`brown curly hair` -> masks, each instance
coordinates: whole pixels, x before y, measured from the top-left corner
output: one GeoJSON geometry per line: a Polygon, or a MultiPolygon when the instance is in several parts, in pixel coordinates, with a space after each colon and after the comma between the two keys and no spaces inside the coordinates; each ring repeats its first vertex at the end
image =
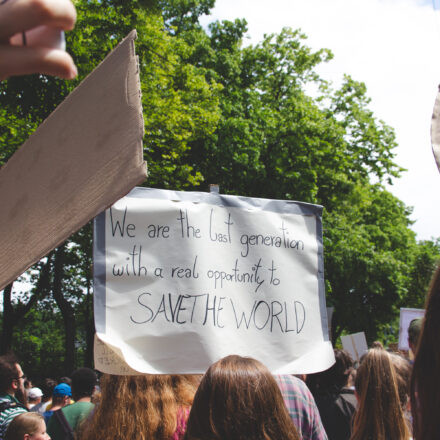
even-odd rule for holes
{"type": "Polygon", "coordinates": [[[147,440],[168,440],[176,430],[177,424],[177,415],[179,408],[187,408],[191,406],[196,389],[200,380],[200,376],[188,375],[156,375],[122,376],[103,374],[101,381],[101,399],[97,405],[93,417],[83,425],[79,438],[83,440],[123,440],[128,439],[147,440]]]}

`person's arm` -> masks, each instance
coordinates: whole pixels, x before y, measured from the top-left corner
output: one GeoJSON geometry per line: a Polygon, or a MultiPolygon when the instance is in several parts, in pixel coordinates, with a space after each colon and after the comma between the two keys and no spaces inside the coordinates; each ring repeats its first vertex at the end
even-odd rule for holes
{"type": "Polygon", "coordinates": [[[15,41],[22,33],[40,26],[45,26],[62,31],[73,29],[76,19],[76,12],[71,0],[0,0],[0,80],[4,80],[11,76],[38,73],[51,75],[66,79],[73,79],[77,74],[77,69],[71,57],[63,50],[59,48],[31,45],[33,46],[22,45],[18,46],[11,43],[12,37],[15,41]]]}

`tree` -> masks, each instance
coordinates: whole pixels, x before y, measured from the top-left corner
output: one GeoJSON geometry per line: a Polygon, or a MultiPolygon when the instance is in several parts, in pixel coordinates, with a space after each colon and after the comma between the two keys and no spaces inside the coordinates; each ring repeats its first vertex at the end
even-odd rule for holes
{"type": "MultiPolygon", "coordinates": [[[[384,182],[392,182],[403,171],[394,162],[395,135],[392,129],[376,118],[370,109],[365,85],[347,76],[339,89],[334,90],[316,74],[316,65],[331,60],[332,54],[327,50],[313,51],[304,44],[306,37],[299,31],[284,29],[277,35],[268,35],[258,45],[242,47],[247,23],[243,20],[214,22],[206,32],[199,24],[199,17],[211,9],[215,0],[77,0],[79,19],[75,31],[67,34],[67,45],[79,67],[79,78],[74,84],[40,76],[13,78],[0,84],[0,141],[6,146],[0,154],[0,165],[6,162],[13,152],[68,94],[132,28],[139,30],[136,48],[139,59],[145,129],[144,154],[149,166],[148,186],[175,189],[205,189],[207,183],[219,183],[223,193],[302,201],[321,204],[325,207],[324,216],[325,267],[328,303],[335,306],[334,339],[343,332],[366,330],[369,339],[374,339],[396,316],[401,305],[419,305],[433,264],[439,253],[438,242],[417,243],[410,228],[409,209],[382,187],[384,182]],[[311,85],[318,91],[312,99],[307,93],[311,85]]],[[[12,307],[27,312],[17,314],[6,305],[2,320],[19,324],[26,341],[12,335],[13,345],[20,353],[31,349],[41,353],[38,368],[49,368],[47,359],[62,359],[66,366],[76,357],[77,362],[90,364],[93,333],[91,295],[91,225],[79,231],[32,270],[33,296],[10,298],[12,307]],[[55,339],[53,352],[43,343],[32,338],[32,326],[52,332],[55,339]],[[54,325],[48,324],[47,308],[52,309],[54,325]],[[46,286],[39,295],[39,282],[46,286]],[[51,270],[45,281],[45,266],[51,270]]],[[[4,292],[7,304],[9,292],[4,292]]]]}
{"type": "Polygon", "coordinates": [[[408,293],[405,299],[404,307],[424,308],[426,296],[428,291],[429,283],[440,260],[440,239],[434,240],[425,240],[418,243],[413,255],[413,262],[409,279],[408,293]]]}
{"type": "Polygon", "coordinates": [[[410,222],[407,209],[401,201],[377,185],[360,186],[341,204],[340,208],[325,216],[324,228],[325,270],[328,287],[328,302],[335,307],[332,323],[333,343],[344,331],[350,333],[365,331],[367,338],[370,342],[376,339],[381,325],[391,323],[407,293],[408,281],[412,265],[412,256],[416,247],[415,234],[409,228],[410,222]]]}
{"type": "MultiPolygon", "coordinates": [[[[0,137],[3,147],[0,157],[0,166],[4,163],[32,132],[85,76],[95,67],[114,46],[134,28],[138,29],[138,40],[136,46],[141,72],[145,128],[145,157],[149,164],[149,186],[184,188],[196,184],[201,178],[187,159],[188,143],[213,132],[219,116],[218,107],[218,84],[206,82],[203,71],[187,62],[192,50],[185,41],[164,31],[164,20],[154,9],[158,3],[151,1],[121,1],[81,0],[76,3],[79,18],[75,30],[66,34],[67,46],[80,69],[78,79],[71,83],[39,75],[12,78],[0,84],[0,137]]],[[[53,299],[44,303],[49,307],[61,309],[57,320],[62,316],[65,336],[63,356],[65,367],[70,369],[75,362],[76,354],[80,351],[81,361],[91,364],[93,336],[91,293],[91,235],[89,226],[73,236],[34,268],[32,281],[37,285],[48,277],[45,293],[49,291],[53,299]],[[43,266],[50,268],[50,277],[44,275],[43,266]],[[79,336],[88,342],[84,344],[78,341],[79,336]]],[[[28,294],[30,299],[24,307],[11,288],[4,290],[5,306],[3,313],[3,322],[8,331],[3,332],[4,343],[9,346],[15,329],[31,314],[35,320],[40,312],[37,299],[41,299],[34,289],[28,294]]],[[[60,357],[60,353],[52,353],[53,361],[60,357]]],[[[15,346],[24,347],[16,341],[15,346]]]]}
{"type": "MultiPolygon", "coordinates": [[[[292,199],[321,204],[325,207],[324,216],[325,263],[328,303],[335,306],[333,341],[343,332],[366,330],[368,340],[374,340],[382,326],[392,321],[407,297],[417,245],[409,217],[410,209],[384,189],[382,182],[391,183],[403,170],[394,163],[395,134],[390,127],[375,118],[368,105],[365,85],[347,76],[339,90],[334,90],[317,76],[314,70],[317,64],[331,59],[331,53],[324,50],[313,52],[303,44],[305,37],[298,31],[284,30],[278,35],[268,35],[259,45],[242,48],[241,42],[247,26],[244,21],[215,23],[210,26],[210,35],[206,36],[196,27],[183,35],[193,44],[198,45],[194,53],[200,58],[192,61],[205,67],[207,78],[223,84],[221,104],[222,116],[214,136],[192,144],[193,162],[200,158],[199,167],[206,180],[220,184],[223,192],[270,198],[292,199]],[[320,92],[319,98],[311,99],[305,91],[308,84],[315,84],[320,92]],[[372,178],[379,183],[370,184],[372,178]]],[[[422,282],[426,283],[427,270],[422,282]]]]}

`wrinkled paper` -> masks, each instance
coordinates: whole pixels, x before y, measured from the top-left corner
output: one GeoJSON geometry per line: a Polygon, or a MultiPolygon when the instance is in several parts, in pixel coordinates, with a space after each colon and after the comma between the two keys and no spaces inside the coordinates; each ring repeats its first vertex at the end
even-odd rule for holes
{"type": "Polygon", "coordinates": [[[136,188],[95,219],[94,260],[95,324],[98,340],[109,348],[119,361],[113,364],[95,355],[95,369],[116,374],[132,374],[122,371],[118,362],[139,373],[203,373],[212,363],[229,354],[251,356],[263,362],[273,373],[310,373],[326,369],[334,363],[333,348],[329,340],[324,288],[321,207],[298,202],[250,198],[204,193],[192,193],[136,188]]]}

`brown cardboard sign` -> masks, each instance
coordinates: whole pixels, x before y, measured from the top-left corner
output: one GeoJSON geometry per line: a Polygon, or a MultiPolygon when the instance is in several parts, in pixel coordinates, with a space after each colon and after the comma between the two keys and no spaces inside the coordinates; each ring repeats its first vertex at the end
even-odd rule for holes
{"type": "Polygon", "coordinates": [[[138,63],[134,47],[136,31],[132,31],[105,59],[64,101],[40,126],[0,171],[0,241],[2,248],[0,255],[0,290],[94,217],[130,191],[134,186],[144,181],[146,174],[146,165],[143,160],[142,141],[144,127],[142,112],[138,63]]]}

